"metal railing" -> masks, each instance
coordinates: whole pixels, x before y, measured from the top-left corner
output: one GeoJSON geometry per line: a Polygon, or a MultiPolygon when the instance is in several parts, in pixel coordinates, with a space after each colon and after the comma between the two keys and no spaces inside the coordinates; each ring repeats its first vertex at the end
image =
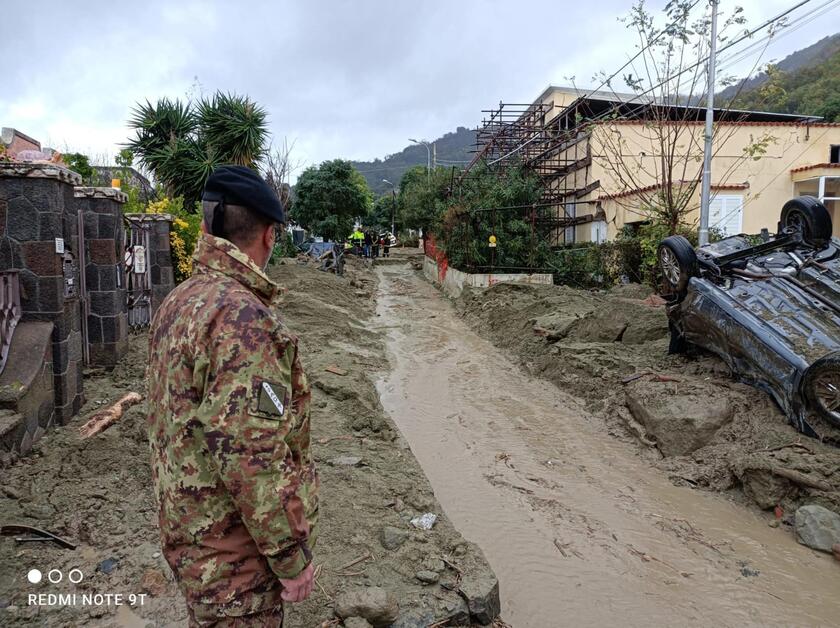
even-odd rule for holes
{"type": "Polygon", "coordinates": [[[5,367],[14,331],[21,317],[21,309],[20,288],[18,271],[0,272],[0,374],[5,367]]]}

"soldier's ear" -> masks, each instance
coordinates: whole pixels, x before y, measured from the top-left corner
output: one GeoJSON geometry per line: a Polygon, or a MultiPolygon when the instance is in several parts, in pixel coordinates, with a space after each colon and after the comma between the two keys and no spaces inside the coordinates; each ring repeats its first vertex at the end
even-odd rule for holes
{"type": "Polygon", "coordinates": [[[264,246],[270,250],[273,250],[275,244],[276,226],[274,222],[266,227],[263,233],[263,242],[264,246]]]}

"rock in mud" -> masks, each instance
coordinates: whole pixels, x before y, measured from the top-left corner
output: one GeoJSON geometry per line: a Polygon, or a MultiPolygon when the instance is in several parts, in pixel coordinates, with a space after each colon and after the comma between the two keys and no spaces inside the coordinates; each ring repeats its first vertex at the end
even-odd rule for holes
{"type": "Polygon", "coordinates": [[[362,458],[355,456],[342,456],[329,460],[328,463],[333,466],[349,466],[354,467],[362,465],[362,458]]]}
{"type": "Polygon", "coordinates": [[[811,548],[828,553],[832,553],[832,546],[840,543],[840,515],[818,505],[813,504],[800,507],[795,514],[795,528],[797,541],[811,548]]]}
{"type": "Polygon", "coordinates": [[[790,482],[773,474],[767,469],[745,469],[738,474],[745,494],[761,508],[765,510],[771,509],[782,501],[787,495],[791,494],[792,487],[790,482]]]}
{"type": "Polygon", "coordinates": [[[364,618],[375,628],[386,627],[393,623],[399,615],[399,603],[394,595],[379,587],[371,587],[367,588],[354,588],[337,595],[335,602],[334,611],[337,616],[343,619],[358,617],[364,618]]]}
{"type": "Polygon", "coordinates": [[[386,526],[382,531],[380,537],[380,542],[385,549],[392,550],[396,550],[407,540],[409,535],[407,531],[391,526],[386,526]]]}
{"type": "Polygon", "coordinates": [[[434,584],[438,582],[440,577],[438,573],[428,570],[422,570],[415,574],[416,579],[426,584],[434,584]]]}
{"type": "Polygon", "coordinates": [[[578,321],[578,316],[559,313],[550,313],[533,320],[533,325],[534,333],[545,337],[550,342],[554,342],[560,339],[565,338],[573,324],[578,321]]]}
{"type": "Polygon", "coordinates": [[[466,598],[469,611],[473,620],[481,625],[490,625],[499,614],[501,609],[498,580],[490,573],[483,572],[476,574],[464,574],[459,588],[466,598]]]}
{"type": "Polygon", "coordinates": [[[583,342],[607,343],[621,341],[629,323],[622,317],[615,316],[613,312],[605,311],[600,309],[588,313],[577,321],[568,331],[568,338],[583,342]]]}
{"type": "Polygon", "coordinates": [[[833,555],[836,560],[840,561],[840,542],[832,546],[832,551],[833,555]]]}
{"type": "Polygon", "coordinates": [[[372,628],[371,624],[365,619],[360,617],[352,617],[344,620],[343,624],[345,628],[372,628]]]}
{"type": "Polygon", "coordinates": [[[413,609],[400,616],[396,622],[390,628],[427,628],[436,623],[436,618],[434,612],[430,610],[421,608],[419,609],[413,609]]]}
{"type": "Polygon", "coordinates": [[[660,451],[668,457],[688,454],[710,442],[718,430],[733,419],[733,409],[729,400],[719,394],[719,390],[686,382],[656,382],[640,380],[628,385],[625,392],[627,405],[636,420],[644,426],[648,434],[656,439],[660,451]],[[676,386],[676,393],[671,392],[669,386],[676,386]]]}

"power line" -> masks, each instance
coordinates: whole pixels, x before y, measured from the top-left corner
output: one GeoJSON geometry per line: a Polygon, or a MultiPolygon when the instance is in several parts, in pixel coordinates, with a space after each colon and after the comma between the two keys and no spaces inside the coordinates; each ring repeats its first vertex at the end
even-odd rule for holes
{"type": "MultiPolygon", "coordinates": [[[[681,20],[677,20],[662,30],[644,46],[627,62],[607,78],[596,88],[583,96],[578,96],[573,103],[564,108],[568,111],[578,103],[589,98],[603,86],[608,85],[622,71],[631,65],[633,61],[654,45],[662,35],[679,24],[681,20]]],[[[719,49],[718,53],[729,49],[782,19],[797,9],[811,2],[811,0],[802,0],[796,4],[763,23],[724,45],[719,49]]],[[[675,74],[641,92],[635,93],[633,98],[638,99],[666,85],[687,72],[696,69],[709,61],[707,55],[695,63],[680,70],[675,74]]],[[[632,104],[625,100],[621,100],[599,115],[585,119],[584,124],[593,124],[605,119],[616,113],[620,105],[632,104]]],[[[523,148],[540,137],[541,131],[536,131],[534,136],[523,142],[508,153],[490,163],[491,165],[518,152],[523,148]]],[[[796,19],[801,20],[838,1],[830,0],[819,7],[796,19]]],[[[688,9],[689,12],[698,5],[700,0],[696,0],[688,9]]],[[[677,90],[682,83],[678,81],[677,90]]],[[[640,105],[653,104],[641,102],[640,105]]]]}

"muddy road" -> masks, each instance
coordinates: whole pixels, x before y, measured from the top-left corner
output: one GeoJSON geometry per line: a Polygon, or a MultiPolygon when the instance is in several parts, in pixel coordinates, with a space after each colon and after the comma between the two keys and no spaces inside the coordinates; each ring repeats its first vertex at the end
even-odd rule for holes
{"type": "MultiPolygon", "coordinates": [[[[376,277],[368,264],[349,259],[344,278],[317,271],[311,264],[290,260],[271,268],[270,274],[289,291],[280,310],[289,327],[299,336],[304,365],[312,385],[313,452],[322,478],[320,536],[315,552],[317,588],[305,603],[287,605],[286,628],[336,627],[335,611],[339,600],[379,586],[395,598],[396,628],[421,628],[453,618],[468,622],[467,605],[455,590],[459,586],[479,595],[493,590],[495,579],[479,548],[465,541],[442,511],[420,467],[379,404],[374,375],[387,367],[381,335],[371,330],[375,307],[376,277]],[[414,529],[409,520],[428,511],[441,515],[431,531],[414,529]]],[[[129,354],[113,371],[89,370],[84,382],[87,404],[70,424],[49,431],[29,455],[0,470],[0,523],[26,524],[50,530],[78,545],[70,551],[51,543],[17,544],[12,537],[0,537],[0,626],[93,626],[102,628],[183,627],[187,625],[184,600],[160,551],[156,506],[152,490],[144,404],[132,407],[115,425],[87,441],[79,438],[78,427],[96,410],[131,391],[144,393],[148,343],[147,332],[132,334],[129,354]],[[30,593],[144,595],[143,604],[128,605],[68,603],[29,604],[30,593]],[[26,575],[31,568],[64,572],[78,568],[84,576],[80,584],[29,583],[26,575]]]]}
{"type": "Polygon", "coordinates": [[[450,302],[407,265],[381,267],[377,310],[379,326],[386,334],[391,369],[378,383],[382,405],[399,427],[430,480],[440,503],[461,534],[481,547],[500,579],[504,619],[517,628],[570,624],[582,626],[615,625],[832,625],[840,610],[837,598],[837,565],[829,558],[801,547],[787,532],[769,527],[767,517],[716,494],[674,486],[628,442],[609,437],[610,426],[549,382],[528,376],[508,357],[469,328],[456,314],[450,302]]]}

